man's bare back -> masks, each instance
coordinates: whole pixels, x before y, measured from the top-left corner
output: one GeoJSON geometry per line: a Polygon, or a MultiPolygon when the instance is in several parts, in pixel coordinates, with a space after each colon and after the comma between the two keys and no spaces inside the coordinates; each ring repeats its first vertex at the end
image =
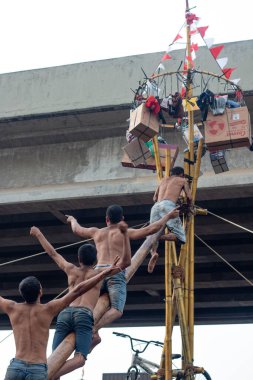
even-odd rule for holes
{"type": "Polygon", "coordinates": [[[39,303],[35,304],[18,303],[14,303],[10,308],[9,317],[13,327],[16,349],[16,359],[24,360],[24,361],[32,363],[47,363],[46,353],[46,349],[48,338],[50,325],[53,317],[52,310],[50,312],[50,304],[46,304],[44,305],[39,303]]]}
{"type": "Polygon", "coordinates": [[[97,265],[111,264],[117,254],[121,259],[123,253],[122,249],[123,243],[123,236],[119,229],[118,224],[123,226],[124,222],[121,222],[115,225],[110,225],[104,228],[100,229],[95,233],[93,238],[97,249],[97,255],[98,261],[97,265]]]}

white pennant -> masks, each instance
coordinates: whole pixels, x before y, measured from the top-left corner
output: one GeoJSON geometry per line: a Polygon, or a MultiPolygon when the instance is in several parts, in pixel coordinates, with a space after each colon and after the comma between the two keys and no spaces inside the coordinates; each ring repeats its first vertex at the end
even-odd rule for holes
{"type": "Polygon", "coordinates": [[[240,80],[240,78],[235,79],[231,80],[234,84],[238,84],[240,80]]]}
{"type": "Polygon", "coordinates": [[[170,47],[169,45],[166,51],[166,53],[169,53],[172,49],[171,45],[170,47]]]}
{"type": "Polygon", "coordinates": [[[165,69],[165,68],[163,64],[161,62],[158,67],[158,69],[166,70],[165,69]]]}
{"type": "Polygon", "coordinates": [[[209,38],[205,39],[205,42],[208,48],[209,48],[213,45],[214,41],[214,38],[209,38]]]}
{"type": "Polygon", "coordinates": [[[223,69],[226,65],[228,61],[228,58],[226,57],[222,58],[216,60],[221,69],[223,69]]]}
{"type": "Polygon", "coordinates": [[[195,60],[196,58],[196,54],[194,50],[193,50],[191,54],[192,60],[195,60]]]}

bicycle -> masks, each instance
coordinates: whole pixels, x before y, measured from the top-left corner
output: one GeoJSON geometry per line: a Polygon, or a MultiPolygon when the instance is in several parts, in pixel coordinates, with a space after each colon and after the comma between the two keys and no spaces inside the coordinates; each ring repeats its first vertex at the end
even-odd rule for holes
{"type": "MultiPolygon", "coordinates": [[[[158,341],[147,341],[140,339],[134,338],[129,335],[116,332],[112,332],[117,336],[124,338],[126,337],[130,339],[131,347],[133,353],[131,366],[129,368],[127,372],[126,380],[138,380],[141,371],[150,375],[150,379],[154,380],[158,378],[156,374],[160,367],[160,365],[144,358],[139,356],[139,354],[143,353],[151,343],[152,344],[163,348],[163,343],[158,341]],[[134,348],[136,344],[141,345],[142,343],[144,348],[140,349],[134,348]]],[[[198,380],[211,380],[211,377],[205,369],[201,367],[194,366],[187,370],[177,369],[176,368],[172,370],[172,378],[178,380],[185,379],[187,375],[191,380],[195,379],[198,380]]],[[[181,358],[181,354],[172,354],[171,358],[172,360],[181,358]]]]}

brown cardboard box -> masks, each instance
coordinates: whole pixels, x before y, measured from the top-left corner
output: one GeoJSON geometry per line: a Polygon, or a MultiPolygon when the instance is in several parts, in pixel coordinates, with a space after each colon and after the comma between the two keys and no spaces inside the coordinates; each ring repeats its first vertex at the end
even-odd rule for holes
{"type": "Polygon", "coordinates": [[[205,141],[209,151],[215,151],[219,150],[235,148],[240,147],[249,147],[251,143],[251,129],[250,116],[247,107],[241,107],[237,108],[231,109],[226,109],[223,115],[214,116],[209,112],[205,124],[205,141]]]}
{"type": "Polygon", "coordinates": [[[131,142],[124,146],[123,149],[128,156],[132,162],[134,167],[138,166],[140,164],[145,164],[146,160],[150,157],[151,157],[151,153],[150,151],[143,141],[137,138],[134,138],[131,142]]]}
{"type": "MultiPolygon", "coordinates": [[[[170,149],[171,157],[171,168],[173,168],[177,157],[178,155],[179,149],[177,145],[170,144],[159,144],[159,149],[161,160],[161,162],[163,170],[165,170],[165,149],[166,149],[170,149]]],[[[137,168],[141,169],[156,170],[156,166],[155,159],[156,158],[152,157],[147,158],[145,163],[140,164],[136,166],[135,167],[126,153],[124,153],[124,154],[121,161],[122,166],[127,167],[137,168]]]]}
{"type": "Polygon", "coordinates": [[[150,140],[153,137],[158,134],[159,130],[159,125],[158,116],[151,112],[150,113],[150,109],[146,107],[144,103],[143,103],[130,113],[130,121],[129,132],[130,132],[137,137],[146,142],[150,140]]]}

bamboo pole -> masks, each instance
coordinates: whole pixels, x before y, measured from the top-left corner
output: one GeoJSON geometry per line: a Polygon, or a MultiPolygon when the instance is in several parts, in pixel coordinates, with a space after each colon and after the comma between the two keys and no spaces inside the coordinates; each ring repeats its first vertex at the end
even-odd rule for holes
{"type": "MultiPolygon", "coordinates": [[[[184,356],[185,363],[188,365],[192,364],[192,361],[190,353],[190,349],[188,332],[188,328],[186,322],[184,304],[183,294],[182,289],[181,280],[179,277],[173,276],[173,280],[175,296],[176,300],[180,327],[182,340],[182,344],[184,356]]],[[[178,263],[176,253],[175,243],[172,243],[172,265],[174,266],[178,266],[178,263]]]]}
{"type": "Polygon", "coordinates": [[[158,180],[161,180],[163,176],[163,172],[161,162],[159,153],[159,149],[157,136],[158,135],[154,136],[152,140],[153,144],[155,158],[156,168],[158,180]]]}
{"type": "Polygon", "coordinates": [[[172,352],[172,310],[173,306],[172,295],[172,279],[171,272],[172,274],[171,251],[171,243],[165,240],[165,299],[165,324],[166,328],[165,333],[165,380],[172,380],[172,362],[171,358],[172,352]]]}

